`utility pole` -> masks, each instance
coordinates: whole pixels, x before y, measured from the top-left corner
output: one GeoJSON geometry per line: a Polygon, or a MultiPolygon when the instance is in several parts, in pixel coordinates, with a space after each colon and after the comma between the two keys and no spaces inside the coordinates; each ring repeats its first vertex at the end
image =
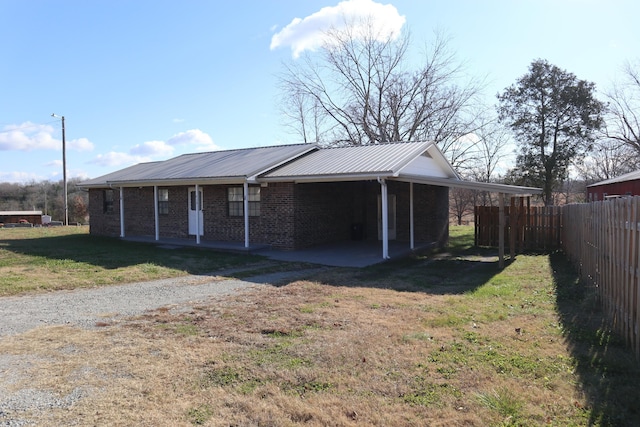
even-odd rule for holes
{"type": "Polygon", "coordinates": [[[65,116],[58,116],[54,113],[50,116],[55,117],[60,117],[62,126],[62,152],[63,174],[63,182],[64,190],[63,188],[64,200],[64,225],[68,227],[68,206],[67,179],[66,156],[66,151],[65,128],[65,116]]]}

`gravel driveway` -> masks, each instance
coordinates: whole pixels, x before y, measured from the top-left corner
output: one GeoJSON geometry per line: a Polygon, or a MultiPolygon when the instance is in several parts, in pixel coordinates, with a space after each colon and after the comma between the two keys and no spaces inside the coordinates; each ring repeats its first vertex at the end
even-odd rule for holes
{"type": "Polygon", "coordinates": [[[67,291],[60,291],[43,294],[0,298],[0,337],[8,335],[18,334],[40,326],[51,325],[71,325],[83,327],[94,327],[96,322],[103,321],[107,318],[111,321],[121,318],[141,314],[147,310],[172,305],[184,305],[205,300],[210,297],[226,295],[242,289],[268,284],[275,284],[283,280],[297,277],[309,273],[310,269],[275,273],[253,277],[243,280],[222,278],[218,276],[208,275],[189,276],[113,286],[67,291]]]}
{"type": "MultiPolygon", "coordinates": [[[[113,322],[126,317],[141,314],[148,310],[169,306],[178,309],[189,309],[193,304],[254,287],[280,283],[286,280],[294,280],[319,270],[299,270],[267,274],[244,279],[228,279],[210,275],[191,276],[96,288],[53,292],[42,294],[0,298],[0,338],[25,332],[40,326],[69,325],[93,329],[97,322],[113,322]]],[[[69,407],[88,392],[78,389],[61,398],[48,392],[29,388],[11,392],[5,387],[26,374],[32,362],[29,358],[0,354],[0,426],[13,426],[34,425],[21,417],[25,410],[45,411],[49,408],[69,407]]]]}

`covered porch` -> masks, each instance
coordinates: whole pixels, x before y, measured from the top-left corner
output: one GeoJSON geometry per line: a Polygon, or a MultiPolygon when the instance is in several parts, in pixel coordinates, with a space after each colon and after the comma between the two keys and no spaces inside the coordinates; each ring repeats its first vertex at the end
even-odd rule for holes
{"type": "MultiPolygon", "coordinates": [[[[199,248],[220,251],[253,254],[263,256],[273,260],[291,262],[300,262],[339,267],[364,268],[385,261],[380,255],[380,242],[372,240],[344,241],[324,244],[297,250],[289,251],[275,249],[263,244],[253,244],[247,247],[241,242],[230,242],[201,240],[198,244],[193,239],[177,238],[161,238],[157,240],[150,236],[131,236],[122,239],[128,241],[155,244],[168,250],[185,247],[199,248]]],[[[390,241],[388,248],[389,255],[387,259],[395,260],[408,256],[413,253],[430,250],[436,247],[436,242],[416,242],[414,249],[410,249],[406,242],[390,241]]]]}

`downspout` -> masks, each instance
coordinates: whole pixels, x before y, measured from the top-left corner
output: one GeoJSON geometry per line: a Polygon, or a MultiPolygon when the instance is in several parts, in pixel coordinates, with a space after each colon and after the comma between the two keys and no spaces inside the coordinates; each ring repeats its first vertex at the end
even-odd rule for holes
{"type": "Polygon", "coordinates": [[[158,186],[154,184],[154,211],[155,233],[155,240],[158,241],[159,239],[159,213],[158,204],[159,200],[158,191],[158,186]]]}
{"type": "Polygon", "coordinates": [[[248,183],[246,180],[243,184],[243,201],[244,223],[244,233],[245,231],[244,246],[245,248],[249,248],[249,211],[248,188],[248,183]]]}
{"type": "Polygon", "coordinates": [[[196,244],[200,244],[200,216],[201,208],[200,204],[201,204],[199,191],[199,185],[195,183],[195,212],[196,210],[195,218],[196,244]]]}
{"type": "Polygon", "coordinates": [[[387,184],[385,180],[379,177],[378,176],[378,181],[381,186],[381,202],[382,224],[382,258],[386,260],[390,258],[389,256],[388,243],[388,215],[387,184]]]}
{"type": "Polygon", "coordinates": [[[123,238],[125,237],[124,214],[124,190],[122,186],[119,188],[120,208],[120,237],[123,238]]]}
{"type": "Polygon", "coordinates": [[[410,249],[413,250],[415,249],[414,232],[414,189],[413,182],[409,182],[410,198],[410,208],[409,206],[410,212],[410,249]]]}

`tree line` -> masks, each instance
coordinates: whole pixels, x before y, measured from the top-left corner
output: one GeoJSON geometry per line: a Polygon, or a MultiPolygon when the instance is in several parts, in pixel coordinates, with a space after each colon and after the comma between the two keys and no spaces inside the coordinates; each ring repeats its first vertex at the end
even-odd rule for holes
{"type": "MultiPolygon", "coordinates": [[[[343,29],[332,29],[325,34],[325,42],[321,47],[285,64],[280,80],[283,101],[281,106],[286,125],[302,140],[327,146],[358,145],[431,140],[435,142],[461,176],[471,180],[538,187],[544,189],[540,201],[548,206],[562,201],[561,193],[578,181],[590,183],[618,176],[640,167],[640,62],[625,64],[619,81],[598,95],[595,85],[543,59],[534,59],[520,79],[497,94],[495,105],[488,105],[482,98],[483,82],[466,76],[463,65],[450,50],[446,39],[438,35],[417,54],[412,51],[409,34],[381,34],[369,22],[347,22],[343,29]],[[513,145],[517,151],[512,166],[504,167],[513,145]]],[[[487,194],[476,195],[476,203],[493,203],[487,194]]]]}
{"type": "MultiPolygon", "coordinates": [[[[53,221],[64,221],[64,185],[62,180],[55,182],[44,180],[39,182],[34,181],[27,183],[0,183],[0,211],[27,211],[36,210],[51,216],[53,221]]],[[[88,193],[77,186],[81,179],[74,178],[67,181],[68,214],[70,223],[88,223],[88,193]]]]}

